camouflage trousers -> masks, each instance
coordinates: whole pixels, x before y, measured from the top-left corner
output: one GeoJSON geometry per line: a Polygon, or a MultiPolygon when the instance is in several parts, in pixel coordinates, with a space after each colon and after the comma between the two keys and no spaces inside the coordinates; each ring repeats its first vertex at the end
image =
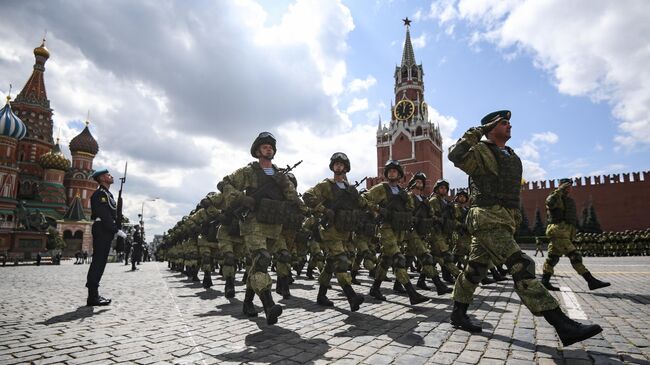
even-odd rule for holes
{"type": "Polygon", "coordinates": [[[405,284],[410,281],[406,268],[406,259],[400,249],[400,247],[406,239],[406,231],[395,231],[389,226],[383,224],[380,228],[380,236],[381,254],[379,264],[377,267],[375,275],[375,280],[385,280],[389,268],[393,268],[396,278],[400,283],[405,284]]]}
{"type": "Polygon", "coordinates": [[[290,275],[291,265],[291,254],[288,249],[287,244],[287,239],[293,240],[293,236],[289,235],[287,231],[282,231],[278,238],[273,240],[269,240],[267,246],[269,251],[273,257],[273,262],[275,265],[277,277],[287,277],[290,275]]]}
{"type": "Polygon", "coordinates": [[[205,272],[210,273],[214,271],[214,258],[218,249],[217,242],[211,242],[206,239],[202,237],[198,237],[198,248],[200,255],[201,266],[201,270],[205,272]]]}
{"type": "Polygon", "coordinates": [[[460,274],[460,270],[456,266],[453,261],[453,256],[452,256],[447,242],[447,238],[445,235],[438,233],[432,235],[431,240],[431,252],[435,260],[442,268],[447,269],[455,278],[460,274]]]}
{"type": "Polygon", "coordinates": [[[452,295],[455,301],[468,304],[472,302],[474,292],[481,281],[486,275],[491,264],[501,265],[505,263],[514,280],[514,287],[522,302],[534,315],[539,315],[544,311],[555,309],[559,306],[555,299],[535,277],[535,271],[534,260],[523,253],[515,241],[511,230],[502,225],[494,225],[493,228],[473,231],[468,264],[456,281],[452,295]]]}
{"type": "Polygon", "coordinates": [[[371,250],[368,244],[370,241],[370,237],[355,234],[352,241],[354,246],[356,249],[356,255],[353,262],[352,267],[352,271],[358,271],[363,263],[363,267],[368,270],[372,270],[376,267],[377,263],[377,259],[374,250],[371,250]]]}
{"type": "Polygon", "coordinates": [[[467,263],[467,257],[470,251],[471,237],[468,233],[464,232],[464,233],[456,233],[456,243],[452,252],[453,256],[463,265],[463,268],[467,263]]]}
{"type": "Polygon", "coordinates": [[[244,240],[241,236],[230,234],[235,232],[231,231],[232,226],[226,225],[221,225],[217,233],[217,237],[220,257],[219,262],[221,264],[223,277],[226,278],[235,277],[235,268],[237,261],[241,260],[246,257],[246,250],[244,240]]]}
{"type": "Polygon", "coordinates": [[[429,278],[433,278],[440,276],[438,272],[434,265],[433,258],[427,248],[427,244],[417,233],[412,233],[407,242],[407,255],[418,257],[418,261],[422,266],[422,272],[429,278]]]}
{"type": "Polygon", "coordinates": [[[271,290],[272,280],[268,272],[268,268],[271,263],[271,253],[267,247],[279,238],[282,229],[282,225],[278,225],[258,223],[255,218],[249,216],[246,221],[240,223],[240,229],[246,249],[250,254],[251,259],[250,264],[247,270],[249,274],[246,284],[247,288],[253,289],[259,296],[262,291],[271,290]]]}
{"type": "Polygon", "coordinates": [[[349,271],[350,263],[347,249],[345,244],[350,236],[350,232],[338,232],[335,227],[329,227],[321,232],[322,240],[322,247],[325,254],[325,266],[318,279],[320,285],[328,285],[333,275],[335,275],[340,286],[351,285],[352,279],[349,271]]]}
{"type": "Polygon", "coordinates": [[[547,255],[543,268],[543,272],[546,274],[554,274],[554,266],[559,262],[559,258],[565,255],[569,257],[572,266],[577,273],[581,275],[588,271],[582,262],[582,257],[580,253],[573,244],[572,240],[575,236],[576,230],[574,226],[564,223],[558,224],[549,224],[547,227],[546,234],[549,238],[550,241],[548,246],[547,255]]]}

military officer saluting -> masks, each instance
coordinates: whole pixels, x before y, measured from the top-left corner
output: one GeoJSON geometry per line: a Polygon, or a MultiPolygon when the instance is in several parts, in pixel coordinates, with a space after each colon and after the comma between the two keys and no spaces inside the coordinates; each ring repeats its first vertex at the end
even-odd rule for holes
{"type": "Polygon", "coordinates": [[[505,144],[511,138],[510,111],[503,110],[488,114],[481,121],[481,127],[471,128],[449,149],[448,158],[459,168],[468,174],[470,178],[471,207],[467,219],[468,229],[472,237],[468,264],[456,280],[453,294],[454,304],[451,320],[453,326],[469,332],[481,332],[481,326],[471,323],[466,313],[469,305],[472,301],[474,292],[480,282],[486,275],[491,262],[500,265],[505,263],[512,275],[515,290],[524,305],[536,316],[542,316],[554,327],[564,346],[587,339],[601,332],[602,328],[597,325],[585,325],[572,320],[562,312],[557,301],[535,277],[535,261],[523,253],[514,239],[514,232],[521,222],[520,207],[520,188],[522,173],[522,162],[512,149],[505,144]]]}
{"type": "Polygon", "coordinates": [[[125,238],[126,234],[116,225],[117,205],[109,189],[114,180],[112,176],[107,169],[96,170],[91,177],[100,185],[91,197],[91,219],[94,221],[92,226],[93,248],[92,261],[87,276],[86,286],[88,290],[87,306],[102,306],[111,304],[111,299],[104,298],[99,295],[98,290],[99,284],[105,268],[112,241],[115,235],[125,238]]]}

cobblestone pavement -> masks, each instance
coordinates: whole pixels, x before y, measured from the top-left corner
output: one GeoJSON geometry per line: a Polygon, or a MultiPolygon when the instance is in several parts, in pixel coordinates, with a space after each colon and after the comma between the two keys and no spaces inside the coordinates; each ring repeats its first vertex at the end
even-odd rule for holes
{"type": "MultiPolygon", "coordinates": [[[[476,336],[454,329],[447,323],[451,308],[450,295],[440,296],[428,291],[431,302],[411,307],[405,295],[393,294],[389,282],[382,286],[388,299],[385,303],[367,299],[359,312],[352,313],[340,289],[335,284],[328,297],[336,304],[332,309],[315,305],[316,283],[299,277],[292,286],[293,299],[279,301],[285,308],[277,326],[267,326],[263,315],[249,320],[240,314],[243,297],[242,287],[238,285],[236,298],[228,300],[223,297],[223,281],[215,279],[215,287],[207,291],[178,273],[169,271],[165,263],[143,263],[135,273],[122,264],[108,264],[99,292],[114,299],[109,307],[85,307],[85,276],[89,265],[75,265],[65,261],[61,266],[0,266],[0,363],[76,364],[124,362],[134,364],[168,363],[179,364],[243,363],[324,364],[422,364],[426,363],[509,364],[608,364],[628,363],[650,364],[650,257],[624,257],[620,258],[585,258],[586,264],[597,278],[612,282],[612,286],[590,293],[585,282],[572,269],[566,257],[556,268],[555,282],[565,290],[554,294],[573,318],[600,324],[604,329],[603,334],[563,349],[550,324],[530,314],[513,291],[511,281],[480,287],[468,313],[482,323],[485,332],[476,336]]],[[[358,292],[366,294],[372,282],[363,275],[361,286],[354,286],[358,292]]],[[[542,261],[536,257],[539,274],[542,261]]]]}

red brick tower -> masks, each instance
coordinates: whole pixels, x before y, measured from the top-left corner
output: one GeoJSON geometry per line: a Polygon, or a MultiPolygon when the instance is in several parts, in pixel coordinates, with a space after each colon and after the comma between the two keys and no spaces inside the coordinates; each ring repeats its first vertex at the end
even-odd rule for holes
{"type": "Polygon", "coordinates": [[[395,98],[391,105],[392,118],[388,126],[383,126],[380,120],[377,132],[377,164],[378,177],[369,179],[367,186],[372,186],[382,181],[383,177],[383,167],[388,159],[398,160],[404,168],[406,176],[403,181],[408,181],[412,175],[419,171],[424,172],[427,176],[427,193],[430,193],[433,182],[442,177],[442,140],[439,129],[431,123],[428,117],[428,111],[424,96],[423,67],[415,63],[415,58],[410,36],[410,20],[407,18],[403,20],[406,27],[406,37],[403,50],[401,65],[397,66],[394,73],[395,83],[394,90],[395,98]]]}
{"type": "Polygon", "coordinates": [[[38,162],[43,154],[50,152],[53,146],[52,133],[53,126],[52,117],[52,111],[45,87],[44,78],[45,64],[50,55],[43,40],[42,44],[34,49],[35,61],[32,74],[11,106],[16,115],[23,121],[27,128],[27,135],[17,143],[17,160],[20,173],[18,195],[18,199],[38,200],[38,188],[44,173],[38,162]]]}

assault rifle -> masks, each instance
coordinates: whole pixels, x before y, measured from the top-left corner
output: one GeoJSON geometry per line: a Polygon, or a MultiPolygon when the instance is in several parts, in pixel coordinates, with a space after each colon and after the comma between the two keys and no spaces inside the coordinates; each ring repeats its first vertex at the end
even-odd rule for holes
{"type": "MultiPolygon", "coordinates": [[[[249,207],[239,206],[232,211],[233,215],[243,221],[246,219],[251,210],[249,207]]],[[[274,179],[271,179],[260,187],[250,196],[256,200],[265,193],[265,192],[272,184],[276,184],[274,179]]],[[[300,160],[292,166],[288,165],[283,169],[279,169],[279,175],[286,175],[294,169],[304,161],[300,160]]]]}
{"type": "MultiPolygon", "coordinates": [[[[120,188],[118,194],[117,205],[116,224],[118,229],[122,229],[123,218],[123,201],[122,197],[123,187],[125,183],[127,174],[128,160],[125,164],[124,174],[123,177],[119,178],[120,182],[120,188]]],[[[116,251],[120,252],[124,250],[125,246],[125,239],[118,236],[116,240],[116,251]]]]}

